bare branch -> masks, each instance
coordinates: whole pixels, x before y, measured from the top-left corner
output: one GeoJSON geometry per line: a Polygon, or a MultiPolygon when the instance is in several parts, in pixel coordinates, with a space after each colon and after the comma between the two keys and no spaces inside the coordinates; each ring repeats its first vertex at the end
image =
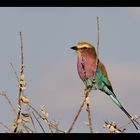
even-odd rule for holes
{"type": "Polygon", "coordinates": [[[46,110],[44,105],[41,105],[40,108],[40,110],[42,114],[42,116],[41,114],[42,118],[45,118],[43,120],[46,122],[51,133],[53,133],[52,127],[48,119],[48,112],[46,110]]]}
{"type": "MultiPolygon", "coordinates": [[[[128,122],[128,123],[118,128],[120,128],[120,129],[124,128],[130,124],[131,123],[133,122],[131,121],[128,122]]],[[[132,115],[133,119],[138,120],[140,117],[140,116],[133,116],[132,115]]]]}
{"type": "Polygon", "coordinates": [[[86,99],[87,109],[88,115],[89,127],[90,133],[93,133],[92,123],[90,110],[90,106],[88,105],[90,105],[90,101],[88,100],[90,100],[88,96],[86,99]]]}
{"type": "Polygon", "coordinates": [[[20,31],[20,35],[21,45],[21,71],[24,69],[22,68],[24,63],[23,58],[24,60],[23,51],[23,46],[22,35],[20,31]]]}
{"type": "Polygon", "coordinates": [[[100,38],[99,33],[99,17],[97,17],[97,61],[99,58],[99,38],[100,40],[99,36],[100,38]]]}
{"type": "MultiPolygon", "coordinates": [[[[25,90],[25,86],[24,71],[24,67],[23,58],[24,60],[23,53],[23,48],[22,35],[20,31],[21,48],[20,46],[21,50],[21,58],[20,73],[20,79],[18,80],[19,82],[19,90],[18,105],[19,108],[18,109],[17,119],[16,119],[17,121],[20,117],[21,111],[21,107],[22,103],[20,99],[20,98],[23,93],[24,88],[25,90]]],[[[16,132],[18,127],[18,124],[17,124],[14,130],[14,132],[16,132]]]]}
{"type": "Polygon", "coordinates": [[[81,105],[72,123],[70,127],[67,132],[70,133],[73,128],[73,127],[77,120],[79,115],[80,115],[81,112],[87,97],[88,97],[89,94],[91,89],[86,87],[85,91],[84,89],[84,94],[85,96],[84,100],[81,105]]]}

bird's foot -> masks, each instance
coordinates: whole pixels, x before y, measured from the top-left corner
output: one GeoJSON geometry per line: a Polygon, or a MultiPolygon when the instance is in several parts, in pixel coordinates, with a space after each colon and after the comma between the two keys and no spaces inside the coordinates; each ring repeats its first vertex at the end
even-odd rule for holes
{"type": "Polygon", "coordinates": [[[88,92],[92,89],[92,86],[88,85],[90,86],[86,86],[84,90],[85,92],[89,91],[88,92]]]}
{"type": "Polygon", "coordinates": [[[84,90],[84,94],[86,98],[88,94],[91,90],[91,86],[86,87],[84,90]]]}

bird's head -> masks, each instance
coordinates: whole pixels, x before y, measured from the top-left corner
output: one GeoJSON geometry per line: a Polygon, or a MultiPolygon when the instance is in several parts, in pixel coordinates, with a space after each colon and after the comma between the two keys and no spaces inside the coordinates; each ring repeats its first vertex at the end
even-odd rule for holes
{"type": "Polygon", "coordinates": [[[93,49],[94,48],[93,45],[89,44],[91,43],[83,42],[78,42],[76,46],[71,47],[71,49],[75,50],[76,51],[83,51],[89,49],[93,49]]]}
{"type": "Polygon", "coordinates": [[[78,42],[76,46],[71,47],[71,49],[75,50],[77,52],[78,56],[82,56],[80,55],[85,56],[92,54],[91,55],[96,57],[96,51],[94,46],[89,43],[85,42],[78,42]]]}

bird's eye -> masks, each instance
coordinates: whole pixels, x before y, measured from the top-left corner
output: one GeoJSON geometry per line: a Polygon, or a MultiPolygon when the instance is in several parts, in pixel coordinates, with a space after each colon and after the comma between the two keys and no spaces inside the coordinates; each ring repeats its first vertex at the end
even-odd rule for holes
{"type": "Polygon", "coordinates": [[[83,47],[82,49],[87,49],[87,47],[83,47]]]}

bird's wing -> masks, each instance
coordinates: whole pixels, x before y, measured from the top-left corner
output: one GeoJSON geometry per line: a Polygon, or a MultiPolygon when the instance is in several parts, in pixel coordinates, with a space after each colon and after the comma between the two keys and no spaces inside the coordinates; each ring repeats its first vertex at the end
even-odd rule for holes
{"type": "MultiPolygon", "coordinates": [[[[98,68],[100,68],[101,71],[101,70],[105,77],[107,77],[108,81],[111,82],[109,81],[109,78],[105,67],[103,64],[100,60],[98,64],[98,68]]],[[[111,84],[111,83],[110,83],[111,84]]]]}
{"type": "Polygon", "coordinates": [[[103,65],[104,64],[99,61],[98,66],[99,70],[100,69],[102,73],[102,81],[106,87],[110,90],[115,97],[117,96],[114,94],[112,86],[107,73],[105,66],[103,65]]]}

